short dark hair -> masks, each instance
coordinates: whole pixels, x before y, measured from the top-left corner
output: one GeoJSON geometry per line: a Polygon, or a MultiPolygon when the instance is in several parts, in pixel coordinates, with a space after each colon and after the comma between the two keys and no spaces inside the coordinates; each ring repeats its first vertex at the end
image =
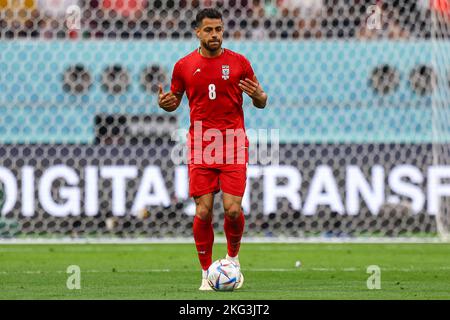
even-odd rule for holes
{"type": "Polygon", "coordinates": [[[204,19],[207,18],[214,19],[218,19],[222,20],[222,14],[217,9],[211,8],[206,8],[197,13],[195,23],[197,28],[198,27],[199,27],[204,19]]]}

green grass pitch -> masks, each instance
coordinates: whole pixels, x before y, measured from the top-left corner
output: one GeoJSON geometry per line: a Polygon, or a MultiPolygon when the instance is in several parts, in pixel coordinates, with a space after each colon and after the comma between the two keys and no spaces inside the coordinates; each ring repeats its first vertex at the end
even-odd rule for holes
{"type": "MultiPolygon", "coordinates": [[[[0,299],[214,299],[259,299],[450,299],[450,244],[269,244],[243,243],[240,258],[246,284],[241,290],[232,292],[198,292],[201,277],[194,244],[83,244],[61,245],[0,245],[0,299]],[[71,274],[65,273],[69,265],[78,265],[81,270],[81,290],[68,290],[66,283],[71,274]],[[372,275],[366,272],[369,265],[378,265],[381,270],[381,289],[368,290],[366,280],[372,275]],[[295,267],[295,261],[301,261],[301,267],[295,267]]],[[[223,258],[227,247],[223,244],[214,244],[214,259],[223,258]]]]}

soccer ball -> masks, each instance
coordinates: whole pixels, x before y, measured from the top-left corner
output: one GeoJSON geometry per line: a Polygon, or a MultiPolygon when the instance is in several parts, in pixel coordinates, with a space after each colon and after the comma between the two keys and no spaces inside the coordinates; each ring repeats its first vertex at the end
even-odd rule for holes
{"type": "Polygon", "coordinates": [[[219,291],[233,291],[240,281],[241,275],[240,269],[238,265],[226,259],[220,259],[212,263],[207,272],[207,279],[209,284],[214,290],[219,291]]]}

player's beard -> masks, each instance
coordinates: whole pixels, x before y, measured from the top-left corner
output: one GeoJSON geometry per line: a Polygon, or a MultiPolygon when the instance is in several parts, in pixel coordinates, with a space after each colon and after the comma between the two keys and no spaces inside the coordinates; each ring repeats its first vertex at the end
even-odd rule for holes
{"type": "Polygon", "coordinates": [[[221,50],[222,41],[218,39],[219,40],[215,40],[219,43],[211,47],[210,43],[213,41],[207,41],[209,42],[203,41],[202,44],[203,48],[205,48],[211,54],[217,53],[220,49],[221,50]]]}

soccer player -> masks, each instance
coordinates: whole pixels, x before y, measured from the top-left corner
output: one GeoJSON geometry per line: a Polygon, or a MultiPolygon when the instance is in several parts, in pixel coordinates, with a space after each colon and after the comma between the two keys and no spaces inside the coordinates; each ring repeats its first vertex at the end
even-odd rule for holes
{"type": "MultiPolygon", "coordinates": [[[[189,101],[190,111],[190,127],[188,137],[188,153],[189,195],[194,198],[196,209],[193,225],[193,233],[198,255],[202,269],[202,282],[199,290],[212,290],[206,279],[207,271],[212,262],[212,251],[214,239],[212,221],[214,194],[222,190],[225,217],[224,228],[227,241],[227,259],[234,262],[240,267],[238,255],[245,222],[241,205],[246,185],[246,174],[248,162],[248,140],[245,132],[243,107],[243,93],[247,94],[252,100],[253,105],[258,108],[265,108],[267,100],[267,95],[259,84],[249,61],[242,55],[222,47],[224,27],[221,13],[212,7],[200,11],[196,17],[196,33],[201,45],[192,52],[178,61],[174,66],[170,91],[164,93],[161,84],[159,90],[159,106],[170,113],[177,109],[185,91],[189,101]]],[[[237,288],[241,288],[244,280],[242,276],[237,288]]]]}

